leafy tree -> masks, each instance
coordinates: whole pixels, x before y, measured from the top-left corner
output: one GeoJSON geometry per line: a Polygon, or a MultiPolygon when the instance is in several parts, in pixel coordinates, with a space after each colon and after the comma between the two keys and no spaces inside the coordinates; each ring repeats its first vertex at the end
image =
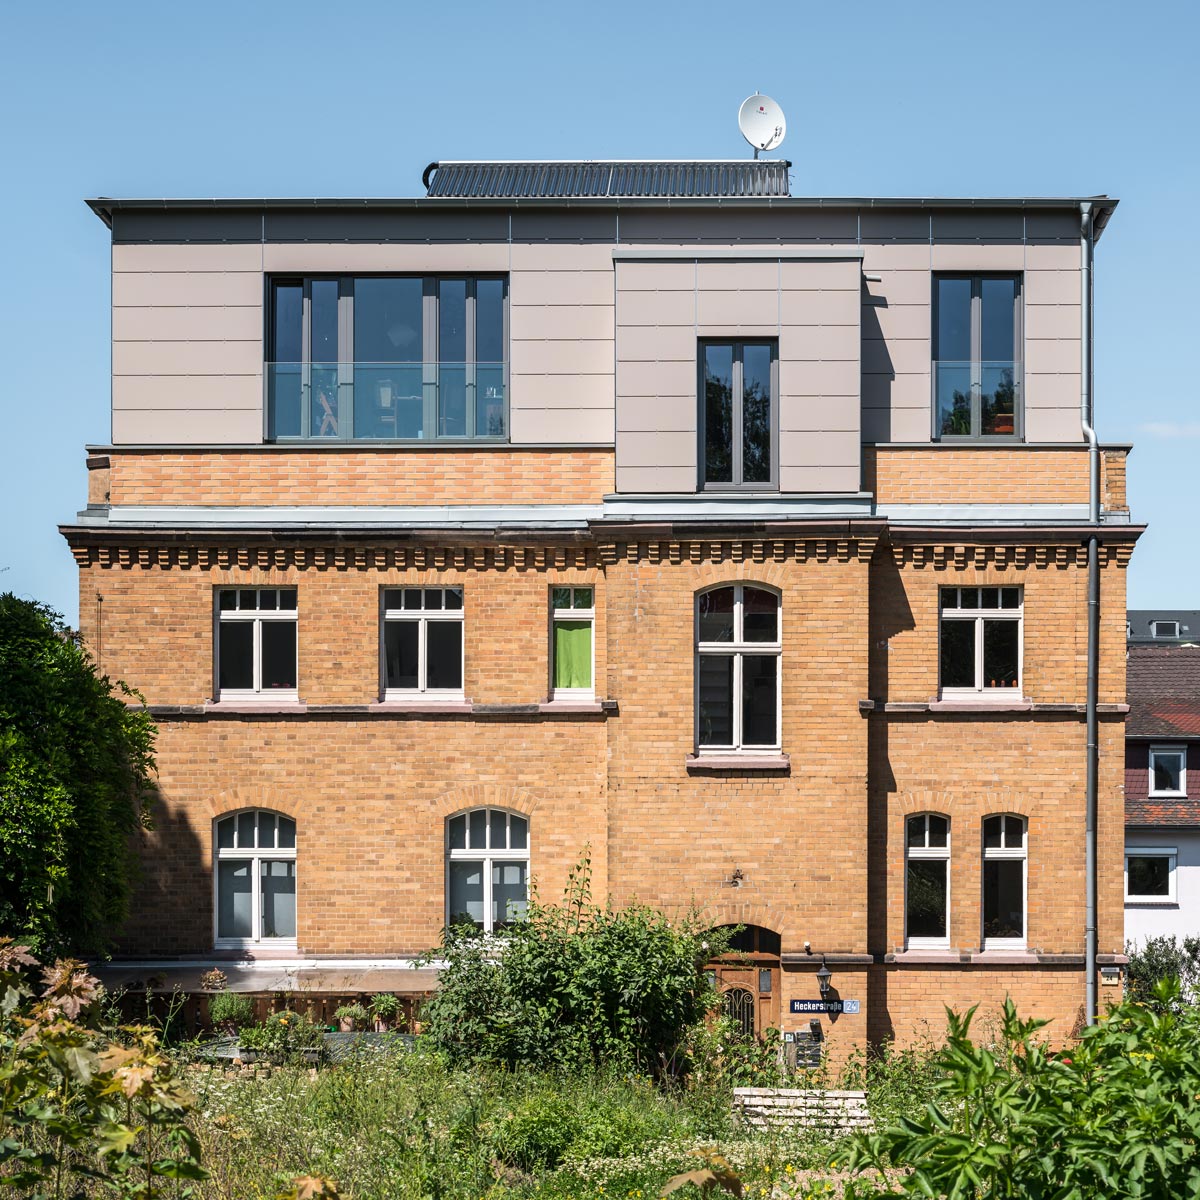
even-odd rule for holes
{"type": "Polygon", "coordinates": [[[40,954],[102,952],[126,913],[133,868],[132,834],[147,822],[152,789],[154,726],[144,709],[128,707],[124,699],[138,694],[98,673],[93,661],[56,613],[41,604],[0,593],[0,929],[18,935],[40,954]]]}
{"type": "Polygon", "coordinates": [[[1159,1003],[1155,994],[1155,985],[1162,979],[1175,980],[1179,986],[1177,1003],[1194,1002],[1200,997],[1200,937],[1190,936],[1179,941],[1174,936],[1168,937],[1149,938],[1142,946],[1130,944],[1128,948],[1129,962],[1126,973],[1128,997],[1155,1008],[1159,1003]]]}
{"type": "Polygon", "coordinates": [[[1129,1001],[1114,1009],[1067,1051],[1052,1051],[1037,1034],[1045,1022],[1019,1019],[1010,1001],[1005,1006],[1002,1044],[994,1048],[976,1044],[969,1035],[973,1008],[964,1018],[949,1012],[948,1044],[936,1057],[935,1099],[918,1118],[906,1118],[878,1133],[858,1135],[848,1166],[894,1172],[890,1184],[852,1181],[845,1193],[854,1200],[896,1195],[978,1200],[1022,1197],[1034,1200],[1096,1200],[1105,1196],[1157,1200],[1200,1195],[1200,1059],[1194,1050],[1200,1037],[1200,1007],[1179,1004],[1178,983],[1166,979],[1155,987],[1156,1008],[1129,1001]]]}
{"type": "Polygon", "coordinates": [[[571,874],[562,905],[542,903],[534,894],[525,917],[486,937],[469,924],[452,925],[444,932],[438,988],[421,1014],[431,1040],[458,1061],[486,1061],[510,1066],[569,1067],[627,1065],[658,1072],[675,1063],[687,1031],[706,1014],[714,997],[700,970],[706,960],[726,948],[728,932],[707,930],[693,916],[676,923],[651,908],[637,905],[620,908],[594,906],[590,898],[590,863],[586,856],[571,874]]]}

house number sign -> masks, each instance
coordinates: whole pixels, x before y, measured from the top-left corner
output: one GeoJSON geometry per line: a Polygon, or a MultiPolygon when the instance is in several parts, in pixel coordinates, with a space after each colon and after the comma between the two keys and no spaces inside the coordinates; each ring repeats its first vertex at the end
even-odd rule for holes
{"type": "Polygon", "coordinates": [[[833,1013],[856,1014],[860,1013],[860,1001],[856,999],[834,1000],[800,1000],[792,999],[790,1003],[790,1012],[794,1014],[803,1013],[833,1013]]]}

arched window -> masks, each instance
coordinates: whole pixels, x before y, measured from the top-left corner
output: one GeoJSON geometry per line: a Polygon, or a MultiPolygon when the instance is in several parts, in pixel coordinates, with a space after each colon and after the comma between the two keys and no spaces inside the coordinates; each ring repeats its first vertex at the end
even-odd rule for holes
{"type": "Polygon", "coordinates": [[[294,945],[296,938],[296,824],[293,819],[265,810],[245,810],[217,820],[215,831],[215,942],[218,947],[254,946],[259,944],[294,945]]]}
{"type": "Polygon", "coordinates": [[[779,749],[781,745],[780,720],[780,662],[782,650],[780,601],[777,594],[762,587],[739,584],[710,589],[697,595],[696,624],[696,733],[699,752],[779,749]]]}
{"type": "Polygon", "coordinates": [[[1012,815],[993,815],[985,818],[983,824],[983,936],[985,948],[1024,948],[1026,940],[1026,907],[1027,823],[1023,817],[1012,815]]]}
{"type": "Polygon", "coordinates": [[[911,948],[945,948],[949,946],[948,921],[949,895],[950,821],[945,815],[928,813],[909,816],[906,822],[905,925],[906,945],[911,948]]]}
{"type": "Polygon", "coordinates": [[[526,817],[496,808],[477,808],[453,816],[446,821],[447,861],[447,924],[469,921],[485,931],[492,931],[523,915],[528,907],[529,823],[526,817]]]}

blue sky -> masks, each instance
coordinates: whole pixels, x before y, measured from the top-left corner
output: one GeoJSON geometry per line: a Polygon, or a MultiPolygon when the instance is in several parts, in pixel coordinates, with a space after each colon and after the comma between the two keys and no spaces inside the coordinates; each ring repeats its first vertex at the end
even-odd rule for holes
{"type": "Polygon", "coordinates": [[[1102,439],[1137,442],[1129,467],[1134,516],[1150,524],[1129,568],[1130,606],[1200,607],[1200,556],[1196,552],[1200,437],[1195,290],[1200,261],[1200,110],[1194,74],[1200,10],[1189,4],[941,3],[774,4],[652,3],[388,3],[249,0],[183,4],[11,3],[0,6],[0,326],[5,330],[7,393],[0,401],[1,588],[43,600],[75,620],[77,575],[57,526],[85,503],[84,444],[109,439],[109,250],[106,230],[82,203],[85,196],[416,195],[424,164],[439,157],[744,157],[734,115],[742,99],[757,88],[777,98],[788,114],[794,193],[816,195],[1027,195],[1108,192],[1123,201],[1097,251],[1097,399],[1102,439]]]}

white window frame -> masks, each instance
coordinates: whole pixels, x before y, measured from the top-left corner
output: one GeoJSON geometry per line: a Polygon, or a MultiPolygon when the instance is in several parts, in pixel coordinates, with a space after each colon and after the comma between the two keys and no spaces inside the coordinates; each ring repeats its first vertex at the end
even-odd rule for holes
{"type": "Polygon", "coordinates": [[[950,945],[951,913],[951,871],[950,867],[952,836],[951,820],[947,814],[936,812],[907,814],[904,821],[905,866],[904,879],[904,924],[905,946],[909,949],[948,949],[950,945]],[[939,861],[946,863],[945,909],[946,913],[946,934],[942,937],[910,937],[908,933],[908,864],[910,860],[939,861]],[[946,843],[945,847],[929,845],[929,817],[939,817],[947,822],[946,843]],[[908,821],[923,817],[925,844],[919,847],[910,847],[908,843],[908,821]]]}
{"type": "Polygon", "coordinates": [[[298,666],[299,648],[298,625],[298,589],[293,585],[262,586],[220,585],[214,591],[214,627],[213,694],[220,701],[255,702],[298,702],[298,666]],[[262,630],[264,623],[289,621],[296,626],[296,673],[297,687],[263,689],[262,684],[262,630]],[[252,623],[252,655],[253,685],[250,689],[220,688],[220,644],[222,623],[252,623]],[[297,607],[290,609],[221,609],[220,594],[228,591],[236,592],[240,596],[240,592],[251,591],[259,594],[271,592],[297,592],[297,607]]]}
{"type": "Polygon", "coordinates": [[[782,673],[783,615],[782,594],[778,589],[756,581],[720,583],[700,590],[695,594],[693,606],[695,659],[694,676],[694,740],[697,756],[725,756],[731,754],[758,755],[782,751],[782,673]],[[744,744],[742,734],[742,687],[743,661],[746,656],[776,658],[776,736],[772,744],[744,744]],[[700,661],[705,656],[731,657],[733,661],[732,685],[732,744],[728,746],[702,745],[700,739],[700,661]],[[700,604],[702,596],[730,587],[734,589],[733,638],[731,642],[700,642],[700,604]],[[772,595],[776,601],[777,638],[774,642],[744,641],[744,591],[748,588],[772,595]]]}
{"type": "Polygon", "coordinates": [[[551,586],[549,599],[550,611],[550,694],[553,701],[592,701],[596,694],[596,630],[595,613],[596,588],[594,584],[559,584],[551,586]],[[555,625],[559,620],[576,622],[587,621],[591,627],[591,670],[592,688],[559,688],[554,686],[555,670],[555,625]],[[572,608],[568,609],[557,609],[554,604],[554,590],[565,588],[571,589],[572,608]],[[592,594],[592,606],[585,608],[574,608],[575,594],[579,590],[590,590],[592,594]]]}
{"type": "Polygon", "coordinates": [[[435,583],[428,585],[390,585],[382,588],[380,594],[381,621],[380,626],[380,656],[381,690],[384,700],[410,700],[416,697],[433,702],[463,702],[465,694],[465,589],[459,585],[435,583]],[[455,622],[463,628],[460,637],[460,679],[464,685],[456,689],[432,688],[427,687],[428,654],[427,635],[429,624],[455,622]],[[416,688],[391,688],[387,687],[386,630],[388,624],[418,624],[418,682],[416,688]],[[387,593],[393,591],[415,591],[423,593],[432,590],[443,591],[443,609],[424,609],[422,596],[422,607],[418,609],[387,609],[387,593]],[[445,591],[456,591],[461,594],[462,606],[458,609],[445,609],[445,591]]]}
{"type": "Polygon", "coordinates": [[[1178,847],[1144,847],[1126,846],[1125,851],[1124,880],[1124,897],[1126,904],[1142,906],[1178,907],[1177,881],[1178,847]],[[1131,894],[1129,888],[1129,861],[1131,857],[1163,857],[1169,859],[1168,896],[1158,896],[1131,894]]]}
{"type": "Polygon", "coordinates": [[[1022,907],[1023,927],[1021,936],[1015,938],[987,937],[985,933],[986,925],[986,915],[984,899],[984,879],[981,869],[980,888],[980,916],[981,944],[984,950],[1023,950],[1027,947],[1029,919],[1028,896],[1028,837],[1029,823],[1027,818],[1016,812],[986,813],[980,825],[980,839],[983,851],[982,855],[983,865],[990,861],[1020,861],[1022,865],[1022,907]],[[1002,846],[989,848],[985,843],[984,830],[987,820],[1000,817],[1002,846]],[[1005,818],[1020,820],[1022,829],[1020,845],[1016,847],[1009,846],[1005,818]]]}
{"type": "Polygon", "coordinates": [[[1154,639],[1178,639],[1180,635],[1180,623],[1175,620],[1156,620],[1151,623],[1151,634],[1154,639]],[[1171,632],[1166,631],[1169,626],[1171,632]]]}
{"type": "MultiPolygon", "coordinates": [[[[286,814],[267,809],[243,809],[221,815],[212,822],[213,860],[213,944],[216,949],[239,948],[268,948],[291,949],[297,946],[297,937],[269,938],[260,935],[262,917],[261,862],[266,861],[297,861],[297,847],[285,848],[242,848],[237,846],[237,818],[244,813],[254,813],[256,831],[259,814],[276,817],[276,840],[278,840],[278,822],[280,818],[295,821],[286,814]],[[251,924],[253,935],[249,938],[220,937],[219,930],[220,879],[218,865],[222,861],[250,862],[252,883],[251,924]],[[218,844],[218,825],[230,817],[234,820],[235,848],[221,848],[218,844]]],[[[297,931],[299,924],[299,878],[297,869],[296,873],[297,931]]]]}
{"type": "Polygon", "coordinates": [[[529,815],[495,806],[478,806],[451,814],[444,822],[445,867],[444,878],[444,910],[447,925],[453,915],[450,910],[450,867],[453,862],[481,863],[483,884],[483,915],[482,931],[489,934],[494,931],[492,866],[498,863],[524,862],[526,869],[526,905],[529,901],[532,822],[529,815]],[[484,811],[485,849],[471,847],[452,849],[450,845],[450,822],[459,817],[465,817],[469,841],[470,813],[484,811]],[[525,849],[491,848],[492,813],[503,813],[506,818],[506,842],[511,842],[511,818],[516,817],[526,822],[526,844],[525,849]]]}
{"type": "Polygon", "coordinates": [[[1187,789],[1187,746],[1182,744],[1164,744],[1151,744],[1148,753],[1148,774],[1147,789],[1149,798],[1186,798],[1188,794],[1187,789]],[[1180,785],[1179,790],[1159,790],[1154,787],[1155,773],[1155,760],[1158,755],[1178,755],[1180,759],[1179,775],[1180,785]]]}
{"type": "Polygon", "coordinates": [[[969,697],[973,700],[1002,703],[1023,699],[1024,617],[1023,585],[1001,584],[938,587],[938,680],[940,697],[948,699],[969,697]],[[988,687],[984,675],[984,647],[983,622],[1005,620],[1015,622],[1018,628],[1017,658],[1017,680],[1015,687],[988,687]],[[974,687],[946,687],[941,682],[941,646],[943,625],[945,621],[975,622],[975,636],[974,687]],[[974,591],[981,602],[983,590],[993,588],[1012,588],[1020,594],[1017,607],[946,609],[942,603],[944,593],[953,590],[957,592],[959,604],[963,592],[974,591]]]}

